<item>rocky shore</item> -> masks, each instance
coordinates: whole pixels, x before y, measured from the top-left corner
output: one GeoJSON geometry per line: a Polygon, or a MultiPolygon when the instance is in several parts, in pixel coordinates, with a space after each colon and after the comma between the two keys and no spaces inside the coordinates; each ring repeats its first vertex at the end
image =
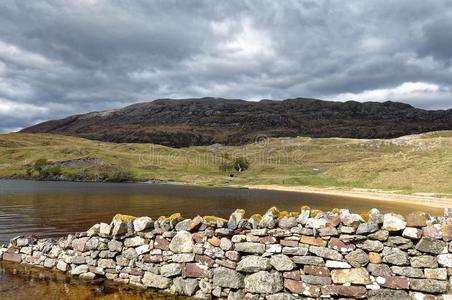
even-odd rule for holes
{"type": "Polygon", "coordinates": [[[303,207],[297,212],[280,211],[273,206],[263,216],[256,214],[246,218],[245,211],[237,209],[228,220],[212,216],[198,216],[192,219],[183,219],[179,213],[153,220],[148,217],[135,217],[117,214],[110,224],[102,223],[93,225],[88,231],[56,239],[40,239],[36,237],[18,237],[10,241],[9,245],[0,249],[0,259],[61,271],[89,280],[101,277],[142,288],[150,288],[180,295],[192,296],[201,299],[221,298],[230,299],[265,299],[278,300],[306,298],[427,299],[443,299],[452,289],[452,210],[446,208],[444,217],[434,217],[422,212],[409,214],[405,217],[393,213],[382,214],[375,208],[364,214],[354,214],[345,209],[335,209],[327,213],[303,207]]]}

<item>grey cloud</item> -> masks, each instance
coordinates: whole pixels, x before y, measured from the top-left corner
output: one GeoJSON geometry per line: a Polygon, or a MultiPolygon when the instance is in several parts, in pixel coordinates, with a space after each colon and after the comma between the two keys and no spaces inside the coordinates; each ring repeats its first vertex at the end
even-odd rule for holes
{"type": "Polygon", "coordinates": [[[419,107],[431,109],[452,107],[452,53],[448,50],[452,44],[452,5],[447,1],[426,2],[421,0],[374,1],[269,1],[150,1],[94,0],[72,1],[49,0],[35,1],[3,0],[0,4],[0,132],[27,126],[42,120],[95,110],[104,110],[163,97],[194,97],[213,96],[256,100],[263,98],[281,99],[301,96],[340,100],[339,95],[350,96],[359,101],[384,99],[364,99],[363,95],[377,95],[371,91],[388,90],[384,94],[419,107]],[[431,83],[438,89],[428,92],[416,91],[400,92],[404,83],[431,83]]]}

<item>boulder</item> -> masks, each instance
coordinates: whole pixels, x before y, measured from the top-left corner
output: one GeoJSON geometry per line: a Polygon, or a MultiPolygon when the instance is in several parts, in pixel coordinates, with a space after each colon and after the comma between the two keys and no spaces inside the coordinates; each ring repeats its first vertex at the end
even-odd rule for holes
{"type": "Polygon", "coordinates": [[[134,231],[139,232],[143,231],[147,229],[152,229],[154,226],[154,221],[152,218],[148,217],[140,217],[133,220],[133,225],[134,231]]]}
{"type": "Polygon", "coordinates": [[[283,289],[283,280],[281,274],[277,272],[272,272],[272,273],[265,271],[262,271],[246,276],[244,280],[245,284],[245,289],[252,293],[267,294],[271,294],[279,292],[283,289]]]}
{"type": "Polygon", "coordinates": [[[245,212],[243,209],[236,209],[230,216],[227,226],[228,228],[233,230],[237,229],[237,228],[239,224],[242,220],[244,216],[245,212]]]}
{"type": "Polygon", "coordinates": [[[371,283],[370,277],[369,276],[369,272],[364,268],[353,268],[351,269],[332,270],[331,272],[331,276],[332,280],[335,284],[351,284],[366,285],[371,283]]]}
{"type": "Polygon", "coordinates": [[[194,279],[184,279],[180,277],[174,279],[173,284],[174,282],[175,293],[178,295],[189,296],[193,296],[198,289],[199,289],[198,280],[194,279]]]}
{"type": "Polygon", "coordinates": [[[418,251],[437,255],[443,253],[445,250],[447,253],[446,246],[447,248],[447,243],[443,241],[430,238],[422,238],[416,245],[415,247],[418,251]]]}
{"type": "Polygon", "coordinates": [[[367,265],[367,264],[369,261],[369,257],[367,253],[360,249],[356,249],[358,250],[353,251],[346,255],[345,256],[346,261],[352,266],[356,268],[367,265]]]}
{"type": "Polygon", "coordinates": [[[386,213],[388,214],[384,214],[383,221],[383,229],[384,229],[391,232],[392,231],[398,231],[403,230],[406,226],[406,222],[403,216],[398,214],[392,213],[386,213]]]}
{"type": "MultiPolygon", "coordinates": [[[[259,256],[252,255],[250,256],[246,256],[242,258],[242,259],[238,264],[236,270],[238,271],[252,273],[257,272],[263,270],[267,270],[271,269],[272,265],[270,263],[270,259],[259,256]]],[[[292,260],[290,262],[293,264],[292,260]]]]}
{"type": "Polygon", "coordinates": [[[154,274],[155,273],[149,272],[145,272],[145,273],[142,279],[142,282],[145,286],[160,289],[164,289],[169,288],[172,282],[172,280],[163,276],[154,274]]]}
{"type": "Polygon", "coordinates": [[[383,262],[395,265],[409,265],[409,261],[407,253],[397,248],[395,248],[385,247],[382,254],[383,254],[383,258],[382,260],[383,262]]]}
{"type": "Polygon", "coordinates": [[[169,245],[169,249],[175,253],[189,253],[193,251],[193,247],[194,243],[193,242],[191,233],[187,231],[179,231],[173,238],[170,243],[169,245]]]}
{"type": "Polygon", "coordinates": [[[446,293],[448,288],[448,282],[446,281],[442,281],[430,279],[419,279],[411,278],[410,281],[410,289],[412,290],[430,293],[446,293]]]}
{"type": "Polygon", "coordinates": [[[237,289],[245,287],[244,286],[244,276],[238,272],[234,270],[228,268],[222,267],[218,267],[214,269],[213,274],[213,286],[216,287],[221,287],[237,289]]]}
{"type": "Polygon", "coordinates": [[[279,255],[273,255],[270,259],[270,264],[278,271],[289,271],[293,270],[296,266],[294,262],[287,256],[283,254],[279,255]]]}

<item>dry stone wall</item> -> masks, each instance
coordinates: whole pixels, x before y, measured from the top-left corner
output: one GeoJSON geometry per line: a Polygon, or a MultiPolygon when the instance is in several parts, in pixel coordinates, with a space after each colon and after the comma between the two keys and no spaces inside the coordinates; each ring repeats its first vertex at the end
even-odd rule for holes
{"type": "Polygon", "coordinates": [[[239,209],[232,213],[228,220],[212,216],[184,219],[178,214],[153,220],[148,217],[115,216],[110,224],[102,223],[94,225],[87,231],[55,240],[30,237],[17,237],[0,250],[0,257],[4,260],[58,270],[89,280],[101,277],[139,287],[156,289],[175,294],[191,296],[202,299],[218,298],[235,299],[261,299],[278,300],[306,298],[428,299],[444,299],[451,289],[452,267],[452,210],[446,210],[444,217],[432,217],[425,213],[412,213],[405,217],[395,214],[381,214],[376,208],[360,215],[351,213],[346,209],[323,212],[304,207],[298,212],[285,212],[273,207],[262,216],[254,215],[245,219],[245,212],[239,209]]]}

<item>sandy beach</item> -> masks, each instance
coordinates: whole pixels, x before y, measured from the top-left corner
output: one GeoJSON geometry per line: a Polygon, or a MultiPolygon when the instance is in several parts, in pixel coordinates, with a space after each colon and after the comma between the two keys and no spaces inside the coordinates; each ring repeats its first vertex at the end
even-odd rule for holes
{"type": "Polygon", "coordinates": [[[245,187],[252,189],[274,190],[281,191],[298,192],[319,194],[328,195],[337,195],[358,198],[363,198],[381,201],[391,202],[403,204],[413,204],[438,208],[452,208],[452,197],[447,195],[429,194],[403,194],[394,192],[366,189],[349,189],[325,188],[321,188],[305,186],[292,186],[270,185],[251,185],[245,187]]]}

